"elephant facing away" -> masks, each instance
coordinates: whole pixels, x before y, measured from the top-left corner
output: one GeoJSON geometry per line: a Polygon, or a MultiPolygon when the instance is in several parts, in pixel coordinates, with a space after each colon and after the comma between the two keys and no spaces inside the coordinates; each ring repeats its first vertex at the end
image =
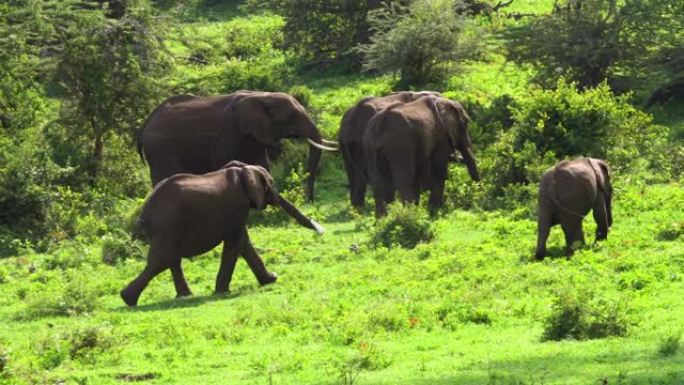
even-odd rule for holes
{"type": "Polygon", "coordinates": [[[584,243],[584,236],[582,228],[582,220],[589,211],[593,209],[593,217],[597,224],[596,240],[603,240],[607,238],[609,228],[612,224],[612,214],[611,203],[613,190],[611,185],[609,168],[603,160],[592,158],[580,158],[569,161],[563,161],[543,173],[539,189],[538,208],[538,238],[535,258],[539,260],[543,259],[546,253],[546,242],[552,225],[560,224],[564,232],[566,244],[566,255],[571,256],[576,242],[584,243]]]}
{"type": "Polygon", "coordinates": [[[238,255],[242,255],[260,284],[265,285],[276,281],[277,276],[267,270],[262,260],[250,242],[246,226],[249,209],[263,210],[268,205],[280,206],[301,225],[323,233],[322,227],[305,216],[274,189],[271,175],[262,167],[249,165],[233,160],[220,170],[202,175],[177,174],[160,182],[146,200],[138,220],[138,236],[146,240],[150,245],[145,269],[119,294],[128,306],[135,306],[141,293],[154,277],[165,270],[170,268],[178,297],[191,295],[181,267],[181,258],[194,256],[206,252],[223,243],[223,251],[215,288],[216,293],[228,292],[238,255]]]}
{"type": "Polygon", "coordinates": [[[429,204],[431,209],[442,207],[444,200],[444,186],[447,175],[448,162],[455,150],[459,151],[472,179],[478,182],[480,178],[472,148],[468,127],[469,118],[461,104],[441,97],[429,95],[421,97],[413,102],[394,104],[377,113],[369,122],[363,138],[364,155],[367,161],[369,178],[374,193],[376,218],[386,215],[386,204],[392,201],[397,189],[403,202],[418,202],[420,191],[430,190],[429,204]]]}
{"type": "Polygon", "coordinates": [[[318,128],[302,106],[291,96],[285,93],[273,92],[240,91],[227,95],[201,97],[186,95],[179,95],[168,98],[151,113],[138,135],[138,152],[149,164],[153,186],[175,173],[202,174],[217,170],[231,160],[237,160],[269,169],[268,149],[278,147],[282,138],[307,138],[310,144],[308,164],[307,199],[312,202],[314,195],[314,181],[322,150],[336,150],[325,145],[318,128]]]}
{"type": "Polygon", "coordinates": [[[351,204],[360,209],[364,204],[365,193],[368,180],[368,172],[363,150],[363,137],[369,121],[381,110],[392,105],[400,103],[408,103],[426,95],[441,96],[439,93],[430,91],[413,92],[408,90],[381,97],[366,97],[345,112],[342,118],[338,137],[339,149],[343,158],[349,186],[351,204]]]}

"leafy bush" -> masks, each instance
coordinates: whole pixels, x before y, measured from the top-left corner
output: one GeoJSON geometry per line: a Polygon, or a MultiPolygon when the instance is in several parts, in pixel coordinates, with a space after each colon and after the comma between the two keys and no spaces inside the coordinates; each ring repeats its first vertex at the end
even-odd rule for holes
{"type": "Polygon", "coordinates": [[[532,63],[539,71],[538,80],[547,85],[554,84],[561,76],[575,81],[583,88],[597,86],[608,77],[619,78],[635,78],[652,74],[636,72],[642,70],[656,48],[667,46],[675,34],[668,32],[677,29],[675,16],[678,12],[669,1],[653,0],[618,2],[614,0],[565,0],[555,3],[551,14],[535,17],[530,23],[519,25],[508,33],[507,51],[510,60],[520,63],[532,63]]]}
{"type": "Polygon", "coordinates": [[[664,224],[662,225],[660,230],[658,233],[658,238],[663,240],[672,241],[684,236],[684,221],[680,222],[675,222],[664,224]]]}
{"type": "Polygon", "coordinates": [[[9,350],[5,347],[2,345],[0,345],[0,376],[4,373],[7,368],[10,361],[10,357],[9,350]]]}
{"type": "Polygon", "coordinates": [[[110,265],[115,265],[118,263],[128,259],[144,260],[147,254],[147,248],[141,241],[131,238],[131,234],[124,231],[118,230],[105,235],[102,239],[102,249],[101,253],[103,263],[110,265]]]}
{"type": "Polygon", "coordinates": [[[369,13],[369,24],[374,32],[369,43],[359,45],[358,49],[363,55],[364,69],[391,73],[400,72],[400,86],[422,85],[445,80],[448,76],[452,62],[461,60],[474,50],[474,41],[467,38],[465,19],[454,12],[453,0],[419,0],[406,7],[395,2],[369,13]]]}
{"type": "Polygon", "coordinates": [[[35,319],[44,317],[65,316],[77,316],[92,313],[98,304],[101,291],[96,282],[94,282],[88,277],[77,274],[68,274],[68,282],[60,288],[56,290],[49,290],[38,293],[30,293],[25,310],[19,317],[25,319],[35,319]]]}
{"type": "Polygon", "coordinates": [[[39,134],[32,133],[33,137],[22,141],[17,147],[0,139],[0,158],[4,166],[0,169],[0,233],[8,234],[10,238],[24,241],[3,243],[4,255],[16,253],[18,245],[26,241],[43,250],[51,240],[60,240],[70,233],[75,219],[80,212],[80,195],[68,188],[59,186],[61,179],[70,173],[71,169],[58,167],[50,158],[50,149],[45,147],[39,134]]]}
{"type": "Polygon", "coordinates": [[[94,362],[99,355],[113,347],[115,343],[111,330],[107,328],[96,326],[78,327],[71,331],[64,336],[68,342],[69,348],[69,358],[94,362]]]}
{"type": "Polygon", "coordinates": [[[284,65],[285,61],[284,57],[275,55],[244,61],[232,59],[224,64],[208,66],[192,66],[180,67],[180,71],[176,72],[171,80],[173,93],[183,93],[207,95],[212,94],[224,94],[243,89],[270,91],[277,91],[282,89],[285,81],[291,74],[290,70],[284,65]]]}
{"type": "Polygon", "coordinates": [[[303,107],[309,109],[311,100],[313,97],[313,93],[311,89],[306,86],[302,85],[292,86],[287,92],[294,97],[303,107]]]}
{"type": "Polygon", "coordinates": [[[536,195],[536,186],[545,170],[560,160],[578,156],[586,156],[606,159],[614,172],[619,173],[645,168],[652,164],[657,165],[660,151],[667,145],[667,128],[653,124],[651,116],[638,110],[628,103],[627,97],[615,97],[605,83],[593,89],[578,91],[574,85],[561,80],[555,90],[533,90],[526,95],[518,97],[512,111],[512,125],[510,130],[500,133],[498,140],[490,150],[491,161],[484,164],[481,172],[492,202],[507,203],[516,207],[520,199],[525,203],[536,195]]]}
{"type": "MultiPolygon", "coordinates": [[[[260,11],[269,10],[283,16],[285,21],[284,32],[284,46],[295,53],[299,60],[306,65],[325,66],[342,62],[352,64],[358,61],[357,53],[352,49],[357,43],[366,43],[370,34],[367,18],[368,11],[379,7],[380,1],[352,0],[278,0],[274,1],[248,0],[245,5],[249,11],[260,11]]],[[[386,0],[387,4],[397,0],[386,0]]]]}
{"type": "Polygon", "coordinates": [[[658,347],[658,352],[661,356],[665,356],[665,357],[674,355],[678,352],[680,348],[681,332],[675,334],[671,334],[662,339],[661,340],[658,347]]]}
{"type": "Polygon", "coordinates": [[[453,303],[451,302],[441,306],[437,311],[437,317],[444,327],[453,330],[457,329],[462,325],[468,323],[486,325],[490,325],[492,322],[491,316],[487,310],[465,303],[453,303]]]}
{"type": "Polygon", "coordinates": [[[418,243],[431,241],[434,236],[434,234],[428,214],[424,209],[417,205],[396,203],[390,205],[387,216],[377,221],[370,235],[370,242],[374,247],[383,246],[390,248],[397,246],[408,249],[414,248],[418,243]]]}
{"type": "Polygon", "coordinates": [[[556,341],[564,339],[574,339],[579,340],[605,338],[611,336],[624,336],[627,332],[629,324],[623,307],[617,302],[606,299],[596,298],[596,293],[564,291],[555,298],[551,307],[551,311],[544,320],[544,329],[541,339],[545,341],[551,340],[556,341]]]}
{"type": "Polygon", "coordinates": [[[78,12],[78,5],[65,5],[59,22],[62,26],[56,36],[59,46],[55,60],[58,64],[55,78],[62,101],[60,111],[59,127],[63,145],[69,149],[69,153],[81,154],[81,163],[71,164],[87,174],[88,185],[94,185],[102,167],[107,140],[117,136],[135,137],[134,131],[157,102],[162,93],[157,74],[168,68],[165,53],[161,46],[157,29],[160,24],[153,20],[149,0],[128,0],[125,9],[125,17],[118,19],[108,18],[101,8],[86,12],[78,12]]]}

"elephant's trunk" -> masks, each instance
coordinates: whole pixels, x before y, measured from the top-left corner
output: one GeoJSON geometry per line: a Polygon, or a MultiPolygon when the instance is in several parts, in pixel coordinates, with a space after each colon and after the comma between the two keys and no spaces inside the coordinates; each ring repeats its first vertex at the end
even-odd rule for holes
{"type": "Polygon", "coordinates": [[[304,112],[300,121],[296,128],[297,132],[293,133],[293,136],[297,136],[302,138],[306,138],[309,142],[309,156],[307,170],[309,174],[307,181],[306,197],[308,201],[314,201],[314,183],[321,157],[322,150],[336,151],[337,142],[323,140],[319,131],[312,119],[304,112]]]}
{"type": "Polygon", "coordinates": [[[301,225],[307,228],[313,229],[319,234],[323,234],[324,230],[318,223],[307,217],[303,214],[290,202],[279,194],[277,194],[277,202],[280,207],[292,217],[301,225]]]}
{"type": "Polygon", "coordinates": [[[469,145],[463,153],[462,151],[463,162],[466,166],[468,170],[470,176],[472,180],[476,181],[480,181],[480,177],[478,169],[477,170],[476,159],[469,145]]]}

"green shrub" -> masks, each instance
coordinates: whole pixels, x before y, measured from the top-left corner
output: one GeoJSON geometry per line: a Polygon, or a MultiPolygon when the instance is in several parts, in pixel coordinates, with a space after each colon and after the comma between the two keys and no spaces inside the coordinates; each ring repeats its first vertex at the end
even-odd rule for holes
{"type": "Polygon", "coordinates": [[[658,233],[658,238],[662,240],[671,241],[675,240],[683,236],[684,236],[684,221],[680,222],[675,222],[669,223],[662,225],[660,230],[658,233]]]}
{"type": "Polygon", "coordinates": [[[89,326],[85,327],[80,327],[73,330],[66,334],[64,338],[68,341],[69,349],[69,357],[72,359],[77,359],[89,362],[95,362],[97,357],[114,346],[115,340],[112,335],[111,330],[97,326],[89,326]]]}
{"type": "Polygon", "coordinates": [[[630,104],[625,96],[616,97],[604,83],[593,89],[578,91],[575,85],[560,80],[555,90],[534,90],[517,98],[512,108],[512,127],[507,131],[501,132],[493,146],[487,150],[492,159],[484,163],[481,173],[488,190],[489,199],[496,206],[503,204],[515,208],[520,201],[529,203],[536,195],[536,187],[544,171],[560,160],[580,156],[596,157],[606,159],[614,173],[633,172],[647,168],[658,160],[659,154],[667,143],[667,128],[653,124],[651,116],[636,109],[630,104]]]}
{"type": "Polygon", "coordinates": [[[77,274],[67,274],[67,278],[68,282],[58,289],[46,290],[39,292],[31,292],[27,300],[27,305],[23,312],[19,318],[31,319],[35,319],[43,317],[64,316],[77,316],[92,313],[98,305],[101,290],[97,285],[90,277],[77,274]]]}
{"type": "Polygon", "coordinates": [[[106,235],[102,239],[102,246],[101,257],[103,262],[108,265],[115,265],[123,261],[130,259],[141,260],[145,260],[147,253],[147,248],[140,240],[132,239],[131,234],[120,230],[118,230],[106,235]]]}
{"type": "Polygon", "coordinates": [[[5,373],[8,367],[8,365],[10,361],[10,353],[8,349],[4,346],[0,344],[0,375],[1,377],[3,373],[5,373]]]}
{"type": "Polygon", "coordinates": [[[369,24],[373,33],[369,43],[359,45],[358,49],[363,55],[364,69],[375,70],[386,73],[400,73],[400,86],[417,86],[442,82],[448,78],[450,72],[453,68],[452,63],[471,57],[476,50],[475,40],[468,33],[466,19],[455,13],[453,0],[417,0],[406,7],[396,2],[369,13],[369,24]]]}
{"type": "Polygon", "coordinates": [[[397,246],[408,249],[414,248],[418,243],[432,241],[434,234],[429,216],[426,211],[418,205],[394,203],[389,206],[387,216],[377,221],[370,234],[370,242],[374,247],[383,246],[390,248],[397,246]]]}
{"type": "Polygon", "coordinates": [[[678,35],[668,32],[682,28],[674,14],[681,13],[671,2],[656,0],[628,1],[621,2],[610,0],[564,0],[555,2],[551,14],[540,15],[507,31],[507,56],[513,62],[533,64],[538,72],[537,80],[547,85],[555,83],[561,76],[577,82],[583,88],[597,86],[608,77],[615,83],[644,76],[653,76],[653,64],[648,62],[661,61],[652,54],[662,51],[662,47],[670,47],[679,45],[671,39],[676,39],[678,35]],[[644,66],[650,64],[648,68],[644,74],[644,66]]]}
{"type": "Polygon", "coordinates": [[[666,357],[675,355],[679,351],[680,347],[681,336],[681,332],[675,334],[671,334],[662,339],[661,340],[658,347],[658,351],[659,355],[666,357]]]}
{"type": "Polygon", "coordinates": [[[303,107],[307,109],[310,107],[310,103],[313,97],[313,93],[311,89],[304,85],[297,85],[290,88],[287,93],[293,96],[303,107]]]}
{"type": "Polygon", "coordinates": [[[50,149],[42,143],[40,133],[26,133],[30,136],[17,146],[8,143],[6,148],[0,136],[0,163],[4,164],[0,169],[0,233],[0,247],[4,255],[16,253],[21,243],[29,243],[43,250],[51,240],[62,240],[72,231],[75,218],[80,211],[80,195],[74,192],[68,187],[59,186],[61,179],[70,173],[71,169],[58,167],[51,159],[50,149]]]}
{"type": "Polygon", "coordinates": [[[596,298],[596,293],[564,291],[554,299],[550,312],[543,321],[544,330],[541,339],[545,341],[551,340],[556,341],[566,339],[574,339],[579,340],[605,338],[611,336],[623,336],[627,333],[628,323],[624,308],[618,303],[611,300],[596,298]]]}
{"type": "Polygon", "coordinates": [[[443,326],[451,330],[456,330],[462,325],[470,323],[473,324],[489,325],[493,322],[488,311],[482,308],[466,303],[458,303],[450,302],[443,305],[437,309],[436,314],[438,319],[443,326]]]}
{"type": "Polygon", "coordinates": [[[61,365],[68,357],[68,349],[66,341],[62,340],[61,335],[48,335],[38,341],[35,349],[35,353],[38,358],[38,362],[41,368],[48,370],[54,369],[61,365]]]}

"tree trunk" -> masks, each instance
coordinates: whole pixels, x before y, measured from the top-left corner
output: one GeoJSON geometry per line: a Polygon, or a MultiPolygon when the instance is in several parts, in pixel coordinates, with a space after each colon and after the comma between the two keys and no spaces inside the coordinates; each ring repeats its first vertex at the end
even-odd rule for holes
{"type": "Polygon", "coordinates": [[[90,167],[88,171],[89,183],[92,186],[94,186],[96,182],[99,173],[102,160],[103,148],[103,133],[99,130],[95,129],[95,137],[93,146],[93,150],[91,158],[90,167]]]}

